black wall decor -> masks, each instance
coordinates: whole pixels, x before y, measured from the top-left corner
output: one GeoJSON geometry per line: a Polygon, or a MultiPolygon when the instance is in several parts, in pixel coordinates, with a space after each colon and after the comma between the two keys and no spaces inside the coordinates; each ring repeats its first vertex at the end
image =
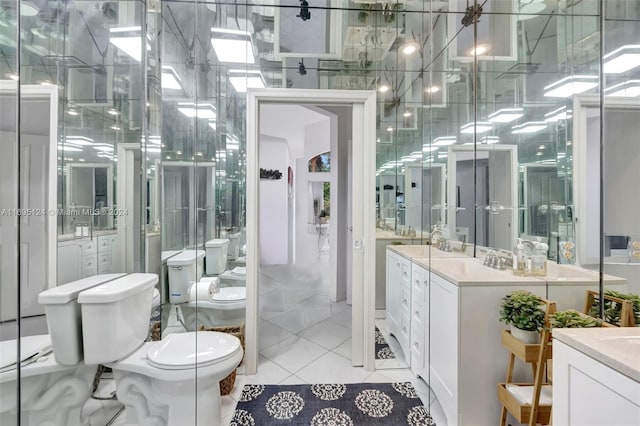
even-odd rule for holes
{"type": "Polygon", "coordinates": [[[260,179],[278,180],[282,178],[282,174],[279,170],[265,169],[261,168],[260,171],[260,179]]]}

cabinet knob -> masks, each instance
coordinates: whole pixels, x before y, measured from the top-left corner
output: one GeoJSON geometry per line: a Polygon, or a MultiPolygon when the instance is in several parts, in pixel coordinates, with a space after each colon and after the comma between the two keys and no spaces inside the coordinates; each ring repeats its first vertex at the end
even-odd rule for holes
{"type": "Polygon", "coordinates": [[[419,349],[419,345],[418,342],[414,342],[414,345],[416,349],[419,349]]]}
{"type": "Polygon", "coordinates": [[[403,304],[404,305],[406,306],[407,304],[407,300],[405,299],[404,298],[402,302],[403,304]]]}
{"type": "Polygon", "coordinates": [[[415,314],[416,318],[419,318],[419,311],[416,311],[415,314]]]}

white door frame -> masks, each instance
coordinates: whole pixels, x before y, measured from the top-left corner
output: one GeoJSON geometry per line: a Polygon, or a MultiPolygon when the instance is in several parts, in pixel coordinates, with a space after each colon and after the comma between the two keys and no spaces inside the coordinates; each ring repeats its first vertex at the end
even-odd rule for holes
{"type": "Polygon", "coordinates": [[[373,371],[375,367],[374,352],[375,305],[375,214],[376,104],[376,93],[371,91],[285,89],[248,89],[247,94],[247,197],[246,220],[247,235],[246,328],[245,374],[255,374],[257,370],[258,349],[257,345],[258,313],[259,229],[259,112],[261,103],[279,103],[320,105],[325,104],[353,105],[353,158],[360,160],[353,163],[353,187],[361,189],[353,192],[353,244],[352,293],[353,297],[352,314],[352,365],[363,365],[365,370],[373,371]]]}

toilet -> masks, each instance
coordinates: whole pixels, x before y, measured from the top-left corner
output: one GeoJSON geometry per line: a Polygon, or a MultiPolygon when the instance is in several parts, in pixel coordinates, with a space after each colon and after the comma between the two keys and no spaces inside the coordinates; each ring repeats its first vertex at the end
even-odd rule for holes
{"type": "Polygon", "coordinates": [[[0,424],[16,424],[17,420],[16,394],[17,362],[21,362],[20,375],[21,403],[21,423],[27,425],[63,426],[81,424],[81,409],[85,402],[89,399],[97,366],[84,364],[83,359],[82,328],[80,308],[77,302],[78,294],[85,290],[120,277],[125,274],[104,274],[90,277],[52,288],[40,293],[38,297],[38,303],[44,306],[48,326],[49,334],[22,337],[20,343],[20,356],[18,361],[16,340],[0,341],[0,420],[0,424]]]}
{"type": "Polygon", "coordinates": [[[246,266],[238,266],[230,270],[228,270],[219,275],[220,280],[224,283],[229,286],[240,287],[246,287],[246,266]]]}
{"type": "Polygon", "coordinates": [[[239,339],[229,334],[214,332],[191,332],[172,334],[157,342],[146,342],[153,288],[159,280],[156,274],[135,273],[85,291],[79,295],[78,302],[82,308],[82,322],[85,362],[95,364],[101,363],[113,369],[118,399],[126,406],[126,424],[139,425],[218,425],[222,423],[219,382],[233,371],[241,361],[243,354],[239,339]]]}
{"type": "Polygon", "coordinates": [[[239,325],[245,321],[246,301],[246,287],[221,287],[219,292],[212,295],[210,299],[193,301],[179,305],[183,316],[183,324],[188,331],[192,331],[197,330],[200,325],[207,327],[218,326],[239,325]]]}
{"type": "Polygon", "coordinates": [[[206,255],[206,271],[207,275],[216,275],[220,274],[226,270],[229,243],[229,239],[212,239],[214,240],[207,241],[205,245],[206,255]]]}
{"type": "Polygon", "coordinates": [[[199,281],[202,276],[204,263],[205,250],[186,250],[173,256],[167,260],[169,285],[169,302],[173,304],[187,302],[189,298],[188,290],[192,284],[199,281]]]}

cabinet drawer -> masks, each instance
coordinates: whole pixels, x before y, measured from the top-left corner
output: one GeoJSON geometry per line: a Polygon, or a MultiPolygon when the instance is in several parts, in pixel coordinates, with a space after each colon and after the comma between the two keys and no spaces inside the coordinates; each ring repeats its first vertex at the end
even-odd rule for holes
{"type": "Polygon", "coordinates": [[[110,252],[111,248],[111,238],[109,237],[100,237],[98,241],[98,252],[110,252]]]}
{"type": "Polygon", "coordinates": [[[426,316],[427,312],[424,307],[424,305],[416,301],[412,302],[411,318],[412,324],[412,329],[416,330],[424,330],[425,328],[426,316]]]}
{"type": "Polygon", "coordinates": [[[410,279],[411,265],[411,264],[403,260],[404,261],[400,261],[401,277],[401,279],[407,281],[408,283],[410,279]]]}
{"type": "Polygon", "coordinates": [[[107,253],[99,253],[97,257],[98,266],[99,270],[100,268],[104,268],[105,266],[110,267],[112,262],[111,261],[111,253],[109,252],[107,253]]]}
{"type": "Polygon", "coordinates": [[[83,256],[82,261],[82,268],[84,269],[93,267],[97,267],[97,259],[96,255],[89,255],[87,256],[83,256]]]}
{"type": "Polygon", "coordinates": [[[423,279],[424,281],[423,275],[420,270],[416,271],[415,268],[412,272],[412,295],[413,299],[423,299],[424,290],[423,285],[423,279]]]}
{"type": "Polygon", "coordinates": [[[402,315],[400,322],[400,336],[399,341],[405,350],[405,353],[406,354],[409,352],[405,349],[409,349],[408,348],[410,340],[410,317],[402,315]]]}
{"type": "Polygon", "coordinates": [[[425,367],[424,346],[425,342],[424,335],[419,332],[412,331],[411,336],[411,367],[414,372],[421,374],[425,367]]]}
{"type": "Polygon", "coordinates": [[[411,300],[410,295],[411,297],[410,289],[406,286],[402,286],[401,291],[400,304],[401,310],[401,314],[404,315],[408,314],[410,311],[410,302],[411,300]]]}
{"type": "Polygon", "coordinates": [[[85,256],[89,254],[93,254],[96,253],[97,249],[97,245],[96,240],[89,240],[91,241],[86,241],[82,243],[81,248],[82,246],[82,255],[85,256]]]}

